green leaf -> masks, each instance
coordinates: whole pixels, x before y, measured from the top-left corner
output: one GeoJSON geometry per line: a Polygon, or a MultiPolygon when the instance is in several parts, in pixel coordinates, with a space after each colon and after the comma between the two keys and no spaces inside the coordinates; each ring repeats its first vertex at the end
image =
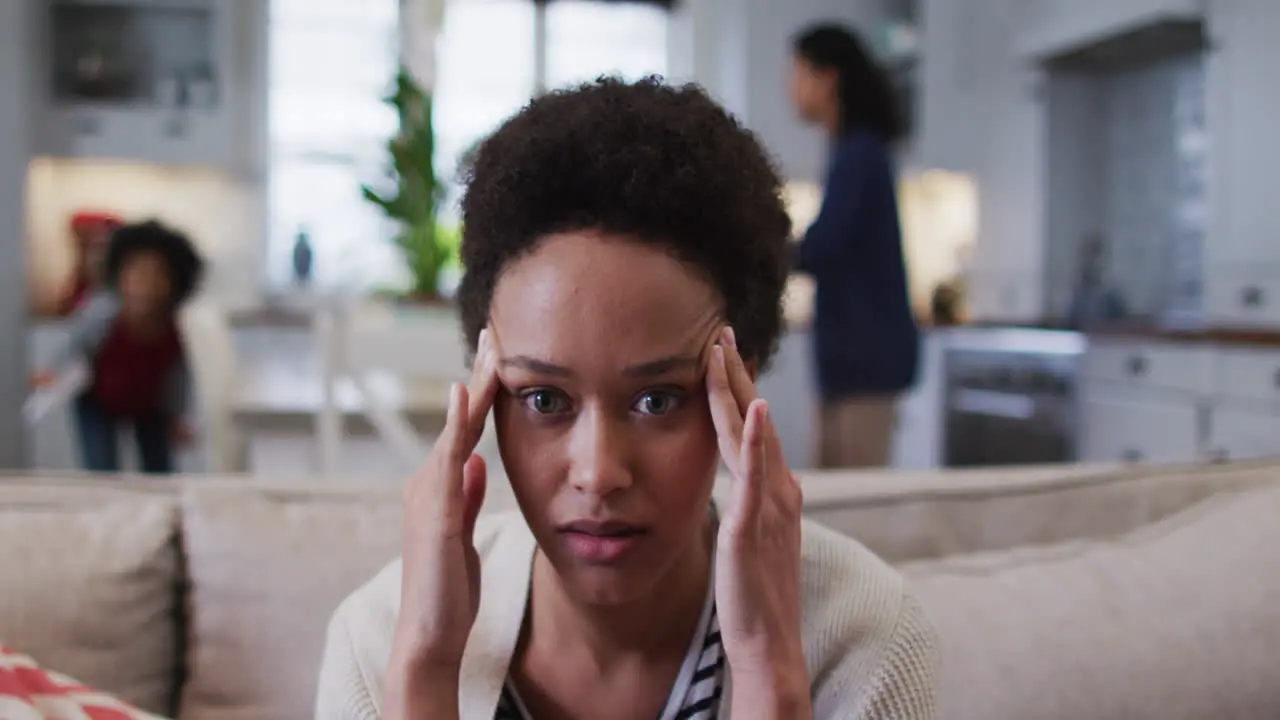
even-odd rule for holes
{"type": "Polygon", "coordinates": [[[361,186],[362,197],[400,225],[401,229],[391,241],[400,249],[412,278],[414,293],[436,294],[440,269],[447,263],[456,263],[458,255],[458,232],[438,227],[436,215],[445,189],[436,176],[434,166],[434,133],[432,125],[432,98],[416,82],[406,68],[400,67],[394,78],[391,91],[383,100],[396,110],[400,123],[399,132],[387,141],[388,173],[395,184],[395,196],[380,193],[367,186],[361,186]]]}

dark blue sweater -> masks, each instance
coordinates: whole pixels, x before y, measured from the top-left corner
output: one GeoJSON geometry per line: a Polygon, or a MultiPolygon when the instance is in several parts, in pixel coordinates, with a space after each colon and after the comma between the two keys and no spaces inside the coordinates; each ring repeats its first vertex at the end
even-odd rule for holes
{"type": "Polygon", "coordinates": [[[795,250],[795,269],[815,277],[816,293],[812,337],[819,393],[826,400],[862,395],[895,394],[910,388],[916,381],[920,340],[908,296],[895,187],[895,171],[887,146],[869,132],[853,132],[840,139],[833,149],[820,213],[795,250]]]}

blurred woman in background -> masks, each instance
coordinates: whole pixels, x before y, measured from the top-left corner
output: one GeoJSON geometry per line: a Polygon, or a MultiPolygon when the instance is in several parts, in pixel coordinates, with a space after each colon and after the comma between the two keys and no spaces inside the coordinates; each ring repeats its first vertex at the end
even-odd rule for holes
{"type": "Polygon", "coordinates": [[[794,268],[815,277],[815,313],[812,329],[820,405],[814,463],[819,467],[873,467],[886,465],[890,457],[898,396],[916,382],[919,334],[909,302],[900,231],[891,145],[907,132],[888,76],[851,31],[835,25],[819,25],[802,32],[793,42],[791,98],[800,119],[824,130],[829,140],[829,159],[821,211],[795,249],[794,268]]]}

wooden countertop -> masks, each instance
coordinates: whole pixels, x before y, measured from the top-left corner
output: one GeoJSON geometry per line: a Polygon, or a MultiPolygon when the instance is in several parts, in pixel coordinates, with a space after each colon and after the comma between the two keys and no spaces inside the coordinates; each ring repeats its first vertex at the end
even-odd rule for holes
{"type": "MultiPolygon", "coordinates": [[[[1089,329],[1082,331],[1087,338],[1105,340],[1164,341],[1184,343],[1200,343],[1229,346],[1273,348],[1280,348],[1280,329],[1250,328],[1239,328],[1212,326],[1191,329],[1169,328],[1143,324],[1124,324],[1089,329]]],[[[1065,330],[1053,324],[981,322],[950,327],[987,328],[1012,328],[1046,330],[1065,330]]]]}

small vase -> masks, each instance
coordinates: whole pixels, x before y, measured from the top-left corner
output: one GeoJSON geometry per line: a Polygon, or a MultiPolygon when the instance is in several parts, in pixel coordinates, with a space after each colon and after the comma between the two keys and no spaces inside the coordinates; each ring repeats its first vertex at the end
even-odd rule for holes
{"type": "Polygon", "coordinates": [[[300,285],[306,285],[310,283],[313,266],[314,254],[307,228],[300,228],[296,234],[292,254],[292,262],[295,281],[300,285]]]}

